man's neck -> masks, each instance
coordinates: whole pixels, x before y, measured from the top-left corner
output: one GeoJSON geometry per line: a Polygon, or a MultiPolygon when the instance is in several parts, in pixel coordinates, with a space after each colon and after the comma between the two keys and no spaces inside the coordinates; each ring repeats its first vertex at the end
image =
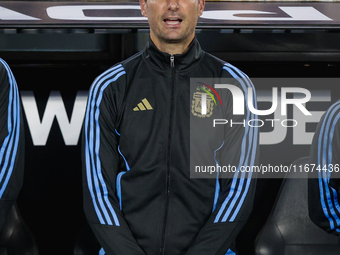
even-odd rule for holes
{"type": "Polygon", "coordinates": [[[151,40],[160,51],[170,54],[182,54],[188,50],[190,44],[194,38],[194,37],[189,40],[180,42],[179,43],[175,42],[171,42],[161,41],[157,38],[151,35],[150,36],[151,40]]]}

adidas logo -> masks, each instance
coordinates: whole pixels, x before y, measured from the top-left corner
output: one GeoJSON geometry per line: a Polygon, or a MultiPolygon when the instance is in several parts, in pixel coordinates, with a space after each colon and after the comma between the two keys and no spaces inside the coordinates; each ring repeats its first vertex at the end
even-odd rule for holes
{"type": "Polygon", "coordinates": [[[147,99],[145,98],[136,106],[138,107],[133,108],[133,111],[138,111],[153,110],[153,109],[151,105],[147,99]]]}

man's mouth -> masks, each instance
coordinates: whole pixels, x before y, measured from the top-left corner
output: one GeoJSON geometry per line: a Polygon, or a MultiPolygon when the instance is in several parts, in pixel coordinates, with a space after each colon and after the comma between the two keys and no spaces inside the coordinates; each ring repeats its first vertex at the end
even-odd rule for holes
{"type": "Polygon", "coordinates": [[[164,22],[169,25],[177,25],[181,23],[182,21],[182,19],[178,18],[166,18],[165,20],[164,18],[164,22]]]}

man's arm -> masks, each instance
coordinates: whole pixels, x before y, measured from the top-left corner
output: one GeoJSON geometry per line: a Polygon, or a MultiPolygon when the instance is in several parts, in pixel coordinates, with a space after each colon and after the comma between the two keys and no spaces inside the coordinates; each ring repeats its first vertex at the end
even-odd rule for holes
{"type": "MultiPolygon", "coordinates": [[[[225,109],[226,119],[232,119],[234,123],[239,123],[225,129],[225,133],[224,144],[217,153],[219,160],[218,164],[221,166],[235,166],[237,169],[235,173],[230,176],[224,176],[220,173],[216,184],[219,191],[215,201],[213,210],[209,219],[199,233],[194,243],[187,252],[186,255],[224,255],[228,250],[245,224],[252,209],[253,200],[256,180],[254,174],[240,171],[245,166],[253,166],[257,164],[258,158],[258,128],[254,127],[249,127],[247,123],[251,119],[258,119],[255,115],[250,112],[248,106],[245,105],[245,115],[233,115],[233,109],[232,100],[229,93],[229,99],[223,101],[226,105],[225,109]],[[245,125],[241,124],[245,121],[245,125]]],[[[226,64],[224,71],[226,76],[230,74],[237,80],[239,87],[247,99],[247,87],[253,87],[251,82],[247,76],[237,69],[230,65],[226,64]]],[[[226,90],[218,92],[223,96],[226,90]]],[[[253,101],[256,96],[253,88],[253,101]]]]}
{"type": "Polygon", "coordinates": [[[1,145],[0,152],[0,231],[2,230],[8,214],[12,206],[15,201],[22,186],[23,179],[24,159],[24,137],[20,106],[19,94],[16,81],[10,68],[4,60],[0,59],[0,147],[1,145]]]}
{"type": "Polygon", "coordinates": [[[309,175],[308,186],[309,216],[314,223],[328,232],[339,235],[340,231],[340,208],[339,204],[340,186],[339,172],[340,156],[340,101],[338,101],[329,108],[320,121],[316,130],[310,152],[310,164],[315,164],[314,171],[309,175]]]}
{"type": "Polygon", "coordinates": [[[120,210],[119,201],[117,194],[117,177],[119,172],[125,169],[121,165],[119,150],[119,134],[117,130],[116,123],[118,116],[118,109],[124,94],[124,92],[118,94],[117,91],[123,89],[124,91],[125,71],[121,65],[117,65],[101,75],[94,82],[90,90],[87,106],[84,125],[82,153],[83,163],[84,210],[90,225],[99,241],[107,254],[122,255],[146,255],[136,242],[124,217],[120,210]]]}

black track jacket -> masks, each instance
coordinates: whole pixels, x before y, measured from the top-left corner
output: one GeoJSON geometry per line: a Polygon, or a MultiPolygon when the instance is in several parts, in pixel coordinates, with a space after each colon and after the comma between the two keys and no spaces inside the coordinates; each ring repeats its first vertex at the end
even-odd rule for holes
{"type": "Polygon", "coordinates": [[[16,199],[22,186],[24,165],[24,135],[21,115],[19,94],[16,81],[10,68],[5,61],[0,58],[0,147],[1,145],[0,154],[0,232],[6,221],[7,215],[16,199]]]}
{"type": "Polygon", "coordinates": [[[323,116],[318,125],[311,146],[309,168],[315,170],[310,172],[308,181],[309,215],[311,219],[314,223],[328,232],[338,235],[340,234],[340,207],[339,203],[340,189],[340,108],[340,101],[338,101],[330,107],[323,116]]]}
{"type": "MultiPolygon", "coordinates": [[[[84,124],[83,155],[84,208],[88,220],[97,237],[107,254],[122,255],[225,255],[251,212],[256,179],[251,173],[237,172],[227,178],[190,178],[189,168],[190,146],[189,132],[193,95],[190,95],[190,78],[204,78],[215,77],[236,78],[236,84],[247,96],[247,87],[252,86],[248,77],[235,67],[203,51],[195,38],[185,54],[171,55],[159,51],[150,40],[143,51],[114,66],[96,78],[90,89],[84,124]]],[[[238,167],[255,165],[258,157],[258,129],[243,123],[255,118],[246,105],[244,115],[233,116],[233,102],[231,92],[226,89],[216,89],[224,105],[218,104],[209,118],[194,117],[197,125],[209,122],[209,130],[204,130],[201,137],[208,148],[202,148],[200,156],[210,157],[214,163],[225,166],[231,165],[238,167]],[[220,125],[217,132],[213,127],[213,118],[220,119],[233,119],[240,124],[232,126],[220,125]]]]}

